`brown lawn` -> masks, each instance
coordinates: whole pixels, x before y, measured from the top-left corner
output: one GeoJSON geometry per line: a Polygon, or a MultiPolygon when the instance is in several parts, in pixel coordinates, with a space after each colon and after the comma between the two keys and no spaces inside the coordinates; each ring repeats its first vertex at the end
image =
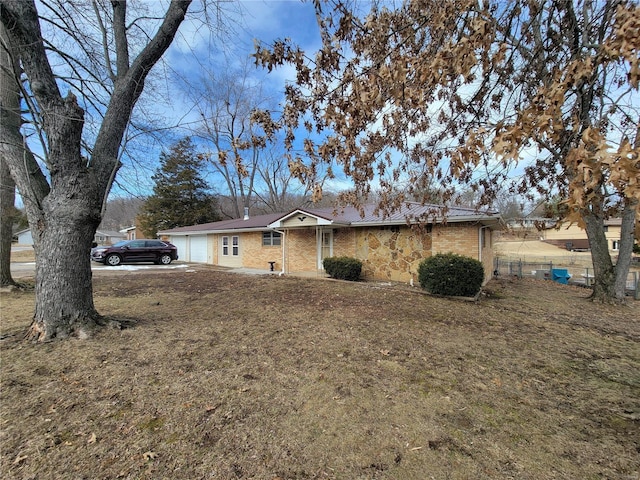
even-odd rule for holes
{"type": "Polygon", "coordinates": [[[95,276],[96,305],[103,314],[137,320],[133,329],[103,331],[88,340],[71,339],[37,346],[20,340],[33,312],[33,291],[1,293],[0,478],[7,479],[491,479],[637,479],[640,472],[640,302],[617,308],[589,303],[587,290],[540,281],[503,279],[491,282],[478,303],[426,296],[406,286],[240,275],[198,266],[195,272],[95,276]]]}

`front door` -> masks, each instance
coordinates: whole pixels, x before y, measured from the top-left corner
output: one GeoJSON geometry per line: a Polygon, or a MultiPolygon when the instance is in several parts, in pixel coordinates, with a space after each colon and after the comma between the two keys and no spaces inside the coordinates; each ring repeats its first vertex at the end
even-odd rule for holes
{"type": "Polygon", "coordinates": [[[318,255],[318,269],[323,269],[323,259],[333,256],[333,229],[322,229],[319,236],[318,255]]]}

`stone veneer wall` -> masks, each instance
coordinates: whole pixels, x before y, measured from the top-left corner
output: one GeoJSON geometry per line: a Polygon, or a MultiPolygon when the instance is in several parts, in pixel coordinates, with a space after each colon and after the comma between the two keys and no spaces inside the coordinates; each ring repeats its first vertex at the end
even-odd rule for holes
{"type": "MultiPolygon", "coordinates": [[[[420,262],[433,254],[451,252],[478,259],[479,246],[478,224],[448,224],[434,226],[431,233],[417,232],[406,226],[388,227],[339,228],[333,230],[333,255],[354,257],[363,261],[363,278],[372,279],[409,282],[412,276],[417,285],[417,270],[420,262]]],[[[316,234],[315,229],[287,230],[285,241],[287,272],[317,272],[316,234]]],[[[265,269],[269,268],[268,261],[275,261],[275,271],[282,271],[282,251],[280,246],[272,247],[262,246],[262,232],[252,232],[240,234],[241,250],[243,266],[250,268],[265,269]]],[[[482,261],[485,268],[485,282],[491,278],[493,270],[493,231],[484,230],[485,239],[482,251],[482,261]]],[[[214,265],[218,263],[220,235],[212,235],[210,246],[214,265]]]]}
{"type": "Polygon", "coordinates": [[[417,270],[420,262],[431,255],[431,239],[428,233],[413,230],[405,225],[397,227],[370,227],[357,229],[356,238],[356,257],[363,262],[363,277],[367,279],[375,279],[397,281],[410,281],[412,277],[417,283],[417,270]]]}

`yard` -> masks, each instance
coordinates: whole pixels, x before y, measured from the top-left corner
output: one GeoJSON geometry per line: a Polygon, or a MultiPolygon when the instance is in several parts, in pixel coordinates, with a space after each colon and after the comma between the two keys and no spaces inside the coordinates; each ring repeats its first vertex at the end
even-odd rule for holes
{"type": "Polygon", "coordinates": [[[135,320],[133,328],[102,331],[94,338],[35,345],[20,340],[33,312],[33,291],[1,293],[0,477],[7,479],[335,479],[638,479],[640,468],[640,302],[619,308],[588,303],[588,290],[541,281],[504,278],[492,281],[478,303],[431,297],[409,286],[240,275],[202,266],[190,272],[159,274],[125,273],[94,276],[96,305],[104,315],[135,320]]]}

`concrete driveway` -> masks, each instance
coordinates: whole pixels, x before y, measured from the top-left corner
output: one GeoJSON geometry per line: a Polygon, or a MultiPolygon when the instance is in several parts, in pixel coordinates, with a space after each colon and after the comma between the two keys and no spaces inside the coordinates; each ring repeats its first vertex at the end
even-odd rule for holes
{"type": "MultiPolygon", "coordinates": [[[[128,264],[115,267],[106,266],[92,261],[91,268],[94,275],[106,274],[110,274],[143,273],[141,272],[154,273],[159,273],[177,270],[184,271],[188,271],[194,266],[184,263],[173,263],[169,265],[141,264],[128,264]]],[[[15,279],[34,277],[35,273],[35,262],[11,262],[11,275],[15,279]]]]}

